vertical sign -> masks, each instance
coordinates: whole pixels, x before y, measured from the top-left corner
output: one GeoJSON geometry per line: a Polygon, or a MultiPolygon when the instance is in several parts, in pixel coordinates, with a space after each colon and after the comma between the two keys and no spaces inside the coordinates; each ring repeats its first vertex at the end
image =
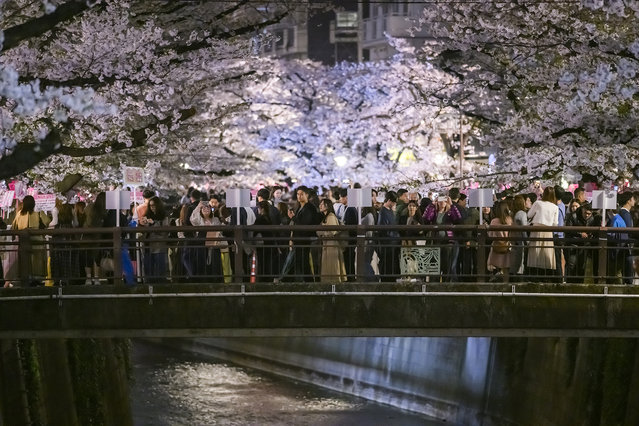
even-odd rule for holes
{"type": "Polygon", "coordinates": [[[356,207],[358,212],[358,223],[361,224],[361,207],[371,207],[373,202],[372,197],[372,188],[367,187],[365,188],[348,188],[347,191],[348,203],[348,207],[356,207]]]}
{"type": "Polygon", "coordinates": [[[606,225],[606,209],[612,210],[616,209],[617,205],[617,192],[612,190],[596,190],[592,192],[592,209],[603,209],[602,218],[602,227],[606,225]]]}
{"type": "Polygon", "coordinates": [[[137,186],[142,186],[145,184],[144,173],[144,169],[139,167],[129,167],[125,166],[123,170],[123,184],[126,186],[136,187],[137,186]]]}
{"type": "Polygon", "coordinates": [[[129,191],[106,191],[106,209],[111,210],[116,210],[116,226],[119,227],[120,225],[120,210],[124,207],[129,208],[131,196],[129,191]]]}
{"type": "Polygon", "coordinates": [[[493,189],[470,189],[468,192],[468,207],[480,207],[480,225],[483,223],[483,215],[481,211],[481,208],[486,207],[492,207],[494,204],[493,193],[493,189]]]}
{"type": "Polygon", "coordinates": [[[251,199],[250,189],[233,188],[226,191],[226,206],[230,208],[237,208],[236,213],[236,224],[240,225],[240,208],[243,207],[250,208],[250,197],[251,199]]]}

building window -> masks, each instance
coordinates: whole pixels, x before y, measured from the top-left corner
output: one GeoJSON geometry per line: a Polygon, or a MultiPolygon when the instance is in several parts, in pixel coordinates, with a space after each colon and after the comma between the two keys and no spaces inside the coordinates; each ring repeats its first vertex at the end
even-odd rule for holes
{"type": "Polygon", "coordinates": [[[285,35],[283,30],[279,30],[274,33],[276,38],[275,45],[276,49],[282,49],[285,45],[285,35]]]}
{"type": "Polygon", "coordinates": [[[336,28],[358,28],[358,16],[357,12],[336,12],[336,28]]]}
{"type": "Polygon", "coordinates": [[[286,44],[287,50],[294,47],[295,45],[295,28],[288,28],[287,31],[287,42],[286,44]]]}

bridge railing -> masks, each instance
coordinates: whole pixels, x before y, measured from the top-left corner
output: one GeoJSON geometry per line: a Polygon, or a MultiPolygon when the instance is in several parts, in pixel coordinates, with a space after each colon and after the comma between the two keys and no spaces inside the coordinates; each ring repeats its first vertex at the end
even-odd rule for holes
{"type": "Polygon", "coordinates": [[[337,283],[346,281],[373,282],[548,282],[627,284],[638,282],[635,259],[639,248],[633,243],[639,239],[639,228],[441,225],[437,226],[408,225],[400,226],[277,226],[157,227],[0,231],[0,255],[2,259],[4,280],[14,286],[88,284],[159,284],[169,282],[237,283],[322,282],[337,283]]]}

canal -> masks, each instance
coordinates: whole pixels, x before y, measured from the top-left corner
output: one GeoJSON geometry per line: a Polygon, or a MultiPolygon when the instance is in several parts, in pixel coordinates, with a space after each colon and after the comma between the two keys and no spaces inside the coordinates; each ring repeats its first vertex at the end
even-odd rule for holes
{"type": "Polygon", "coordinates": [[[375,425],[438,426],[444,423],[358,398],[353,397],[236,366],[200,355],[141,341],[133,340],[131,359],[134,381],[131,385],[131,401],[135,426],[218,425],[375,425]]]}

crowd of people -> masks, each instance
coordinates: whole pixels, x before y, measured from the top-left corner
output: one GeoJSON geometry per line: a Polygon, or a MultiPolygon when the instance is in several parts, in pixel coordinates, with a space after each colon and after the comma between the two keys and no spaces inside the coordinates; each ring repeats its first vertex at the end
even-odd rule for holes
{"type": "MultiPolygon", "coordinates": [[[[432,279],[446,281],[475,281],[479,270],[488,270],[492,281],[521,281],[524,276],[559,282],[584,282],[587,276],[604,276],[630,285],[634,279],[634,235],[620,231],[607,233],[606,271],[599,271],[599,233],[574,231],[573,227],[593,227],[602,225],[601,212],[592,208],[582,187],[571,193],[558,186],[521,194],[497,193],[492,207],[472,208],[467,206],[468,196],[455,187],[438,194],[429,193],[424,196],[408,189],[388,190],[378,199],[379,192],[373,189],[371,206],[356,208],[348,203],[348,189],[338,188],[323,190],[299,185],[293,192],[277,186],[258,190],[254,208],[231,208],[226,206],[223,194],[205,193],[193,188],[179,202],[168,204],[149,188],[143,192],[144,202],[121,211],[107,210],[105,192],[99,193],[92,202],[58,203],[50,214],[36,211],[33,196],[24,197],[8,223],[2,222],[0,226],[14,230],[37,229],[92,229],[124,227],[121,253],[113,251],[113,234],[95,232],[53,233],[48,239],[43,235],[31,235],[29,258],[18,261],[16,235],[4,235],[2,274],[5,285],[23,284],[37,285],[49,280],[55,284],[99,284],[108,279],[117,256],[126,283],[135,284],[141,275],[147,284],[183,281],[232,282],[237,264],[242,266],[242,279],[251,276],[258,282],[347,282],[362,274],[368,281],[396,281],[419,273],[418,268],[407,272],[407,260],[416,250],[437,247],[440,273],[432,279]],[[487,268],[478,268],[479,223],[487,223],[487,268]],[[362,244],[357,249],[357,230],[340,230],[341,225],[369,225],[362,244]],[[363,248],[363,271],[357,271],[357,250],[363,248]],[[234,229],[226,226],[243,224],[240,247],[234,229]],[[562,227],[559,231],[544,231],[543,226],[562,227]],[[536,225],[531,233],[521,227],[536,225]],[[173,226],[181,227],[174,232],[166,229],[173,226]],[[312,231],[302,225],[315,226],[312,231]],[[397,229],[391,225],[407,225],[397,229]]],[[[632,227],[639,219],[638,193],[625,191],[618,194],[618,209],[609,211],[604,223],[611,227],[632,227]]]]}

